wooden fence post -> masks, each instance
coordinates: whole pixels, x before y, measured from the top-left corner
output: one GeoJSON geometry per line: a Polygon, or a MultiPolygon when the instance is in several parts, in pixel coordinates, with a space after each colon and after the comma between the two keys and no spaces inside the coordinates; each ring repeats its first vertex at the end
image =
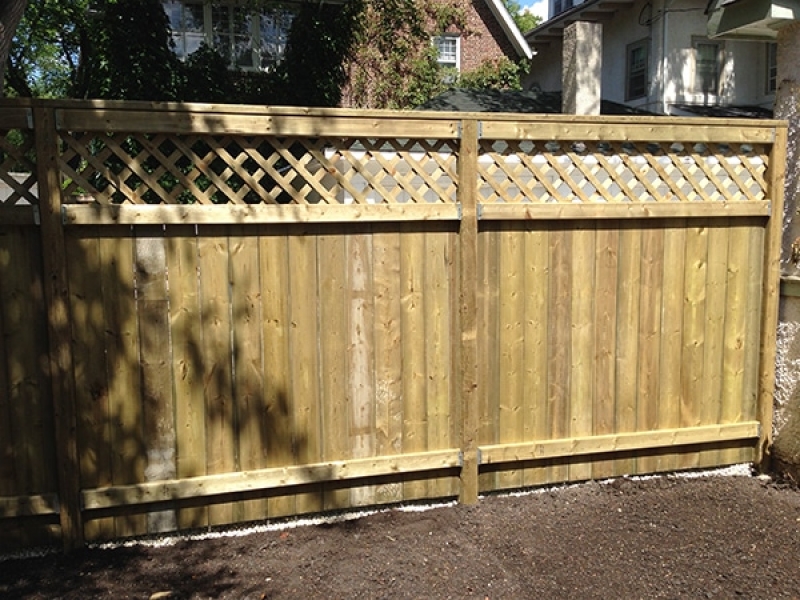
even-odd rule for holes
{"type": "Polygon", "coordinates": [[[479,418],[478,409],[478,395],[477,292],[478,231],[477,194],[478,123],[475,119],[462,122],[460,146],[458,160],[458,200],[461,205],[461,217],[459,234],[460,254],[460,312],[461,440],[463,459],[459,501],[466,504],[478,502],[478,443],[477,439],[479,418]]]}
{"type": "Polygon", "coordinates": [[[80,507],[80,488],[76,431],[76,401],[75,396],[65,244],[61,213],[61,192],[58,162],[58,139],[55,126],[55,110],[37,102],[33,107],[40,221],[44,276],[43,288],[47,307],[50,379],[52,388],[55,428],[61,531],[64,550],[68,551],[83,545],[83,529],[80,507]]]}
{"type": "Polygon", "coordinates": [[[788,133],[787,124],[775,126],[775,135],[769,158],[769,179],[767,183],[767,194],[772,203],[771,214],[767,227],[764,244],[764,264],[763,273],[759,371],[758,375],[759,379],[757,405],[757,417],[761,427],[760,437],[755,459],[755,464],[763,470],[769,467],[769,454],[772,443],[772,434],[775,382],[777,331],[779,300],[781,245],[783,232],[784,204],[784,185],[786,172],[788,133]]]}

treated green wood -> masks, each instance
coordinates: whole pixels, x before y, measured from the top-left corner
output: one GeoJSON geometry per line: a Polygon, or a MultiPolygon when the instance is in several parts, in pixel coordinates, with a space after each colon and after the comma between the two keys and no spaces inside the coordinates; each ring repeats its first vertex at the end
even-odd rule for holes
{"type": "MultiPolygon", "coordinates": [[[[450,366],[453,360],[451,338],[453,331],[451,325],[454,307],[451,303],[450,286],[456,279],[452,276],[453,262],[449,231],[428,231],[425,242],[424,305],[425,350],[426,362],[426,389],[428,412],[427,450],[438,450],[456,446],[451,436],[451,420],[455,415],[451,405],[450,366]]],[[[433,498],[449,497],[458,493],[447,478],[439,478],[429,482],[429,493],[433,498]]]]}
{"type": "MultiPolygon", "coordinates": [[[[619,231],[612,227],[598,227],[596,233],[594,257],[594,370],[593,434],[598,435],[614,434],[616,427],[615,416],[617,375],[616,371],[618,318],[616,309],[618,302],[619,231]]],[[[614,461],[598,461],[592,465],[592,478],[597,479],[610,477],[616,474],[614,461]]]]}
{"type": "MultiPolygon", "coordinates": [[[[524,269],[524,331],[523,335],[524,353],[524,380],[523,439],[528,441],[548,438],[547,404],[548,318],[549,278],[548,246],[549,235],[546,229],[530,224],[525,228],[524,269]]],[[[539,467],[525,468],[522,485],[539,485],[547,483],[547,469],[539,467]]]]}
{"type": "MultiPolygon", "coordinates": [[[[111,466],[112,456],[108,390],[109,386],[105,365],[105,333],[106,329],[102,288],[98,283],[101,274],[101,259],[97,228],[82,231],[83,236],[68,236],[66,240],[67,258],[69,264],[81,266],[70,270],[70,287],[76,404],[78,419],[77,431],[80,455],[81,486],[94,487],[108,486],[112,484],[111,466]]],[[[114,519],[104,518],[85,522],[85,535],[88,540],[111,539],[114,535],[114,519]]]]}
{"type": "MultiPolygon", "coordinates": [[[[524,441],[524,420],[523,416],[524,396],[523,378],[524,366],[524,322],[525,298],[522,292],[524,288],[524,233],[506,223],[501,225],[499,235],[499,301],[497,309],[499,314],[499,354],[498,358],[499,384],[497,391],[497,417],[499,430],[498,443],[515,443],[524,441]]],[[[508,469],[501,471],[498,477],[498,487],[502,489],[522,487],[523,473],[519,465],[509,465],[508,469]]]]}
{"type": "MultiPolygon", "coordinates": [[[[347,357],[351,342],[348,337],[347,324],[347,271],[348,265],[347,236],[338,231],[335,235],[320,235],[318,241],[320,296],[323,300],[319,304],[321,330],[326,333],[320,337],[320,391],[322,403],[323,443],[323,459],[328,460],[344,460],[352,458],[349,427],[351,397],[347,388],[347,357]]],[[[350,493],[348,489],[326,490],[324,502],[326,510],[342,509],[350,506],[350,493]]]]}
{"type": "MultiPolygon", "coordinates": [[[[620,257],[619,264],[617,318],[618,324],[617,346],[616,389],[617,401],[615,423],[617,433],[624,433],[636,431],[637,425],[638,401],[637,389],[638,383],[638,327],[641,310],[639,289],[641,284],[641,270],[642,232],[639,226],[634,224],[620,229],[620,257]]],[[[636,469],[636,461],[633,458],[617,462],[616,475],[633,474],[636,469]]]]}
{"type": "MultiPolygon", "coordinates": [[[[266,415],[266,446],[268,467],[280,467],[293,465],[293,431],[291,398],[293,392],[290,370],[289,348],[291,325],[289,310],[290,298],[286,292],[289,288],[289,254],[288,237],[284,227],[264,230],[260,239],[264,368],[266,415]]],[[[268,499],[268,511],[270,518],[295,514],[295,496],[287,495],[268,499]]]]}
{"type": "Polygon", "coordinates": [[[49,345],[48,362],[52,391],[56,454],[59,479],[60,522],[62,543],[66,551],[83,545],[84,535],[80,503],[79,459],[75,432],[77,423],[70,326],[71,322],[64,234],[61,224],[61,194],[58,161],[58,141],[55,129],[55,112],[39,104],[33,110],[37,164],[37,177],[41,230],[44,294],[46,304],[49,345]]]}
{"type": "Polygon", "coordinates": [[[479,384],[478,299],[478,270],[479,254],[477,204],[478,121],[471,119],[461,122],[462,133],[459,150],[457,181],[461,216],[459,232],[459,312],[460,334],[459,355],[460,380],[458,388],[460,401],[460,440],[463,456],[459,501],[469,504],[477,502],[479,486],[477,447],[480,431],[478,408],[481,402],[478,388],[479,384]]]}
{"type": "Polygon", "coordinates": [[[782,122],[775,130],[775,142],[771,148],[768,163],[767,196],[773,200],[772,212],[765,234],[762,279],[763,277],[759,349],[759,370],[757,410],[762,429],[755,460],[761,468],[767,468],[768,452],[772,439],[773,400],[775,387],[777,321],[778,319],[781,247],[784,223],[784,187],[787,167],[788,125],[782,122]]]}
{"type": "MultiPolygon", "coordinates": [[[[349,399],[348,425],[350,458],[361,459],[375,455],[375,368],[374,327],[373,250],[372,236],[368,234],[355,234],[347,237],[346,256],[346,272],[347,288],[345,303],[347,323],[345,331],[347,371],[346,392],[349,399]]],[[[356,507],[374,504],[375,486],[363,486],[350,490],[350,503],[356,507]]]]}
{"type": "MultiPolygon", "coordinates": [[[[594,224],[590,222],[576,222],[572,233],[573,239],[571,267],[572,271],[571,302],[571,347],[570,352],[569,437],[578,437],[591,435],[593,431],[593,416],[595,401],[594,389],[596,364],[595,357],[595,291],[596,235],[594,224]]],[[[592,479],[592,465],[587,463],[570,464],[569,478],[576,481],[592,479]]]]}
{"type": "MultiPolygon", "coordinates": [[[[135,228],[135,260],[137,309],[139,323],[143,424],[147,461],[145,477],[148,481],[169,480],[176,476],[176,440],[172,374],[170,351],[170,327],[168,299],[168,280],[164,232],[162,228],[143,226],[135,228]]],[[[172,509],[148,513],[148,532],[155,533],[173,530],[177,524],[175,513],[172,509]]]]}
{"type": "MultiPolygon", "coordinates": [[[[639,338],[637,367],[638,371],[637,430],[642,431],[658,429],[658,406],[660,375],[660,349],[659,344],[662,312],[664,254],[664,230],[659,228],[644,230],[642,237],[639,338]]],[[[644,473],[655,472],[659,466],[656,458],[645,456],[637,459],[637,472],[644,473]]]]}
{"type": "MultiPolygon", "coordinates": [[[[659,395],[657,399],[657,422],[659,427],[670,428],[681,426],[682,383],[685,369],[692,368],[683,361],[684,336],[683,318],[686,301],[686,252],[687,220],[671,220],[664,223],[663,299],[663,309],[660,339],[660,376],[659,395]]],[[[656,470],[669,470],[678,468],[677,456],[667,454],[658,457],[656,470]]]]}
{"type": "MultiPolygon", "coordinates": [[[[683,343],[682,360],[683,364],[681,385],[680,426],[685,427],[692,427],[701,425],[702,388],[704,373],[705,332],[708,249],[708,231],[706,222],[698,222],[689,227],[686,238],[685,259],[685,297],[683,319],[683,343]]],[[[684,468],[698,467],[699,456],[692,453],[683,455],[677,464],[684,468]]]]}
{"type": "MultiPolygon", "coordinates": [[[[98,230],[101,272],[97,277],[102,286],[103,311],[105,316],[105,365],[109,388],[109,417],[112,479],[115,485],[136,483],[144,481],[146,464],[146,443],[144,437],[143,408],[141,400],[140,346],[134,280],[134,248],[132,230],[128,227],[98,230]]],[[[141,535],[147,532],[147,520],[143,514],[130,514],[115,518],[115,536],[141,535]]]]}
{"type": "MultiPolygon", "coordinates": [[[[264,456],[265,440],[263,424],[265,417],[264,389],[262,361],[263,357],[261,337],[262,308],[260,298],[261,289],[259,255],[259,240],[252,227],[237,226],[230,229],[229,248],[229,259],[233,337],[233,385],[237,424],[236,430],[238,449],[238,470],[249,471],[266,467],[264,456]]],[[[247,521],[260,520],[267,516],[266,500],[257,499],[241,502],[241,519],[247,521]]]]}
{"type": "MultiPolygon", "coordinates": [[[[746,355],[745,345],[747,340],[747,313],[748,306],[747,297],[749,273],[747,271],[748,255],[751,250],[749,242],[750,235],[749,228],[744,225],[734,225],[729,233],[727,288],[723,358],[724,362],[722,388],[721,415],[720,422],[724,424],[740,422],[745,416],[743,409],[745,405],[744,390],[746,355]]],[[[731,464],[739,460],[741,454],[739,449],[725,449],[720,455],[721,464],[731,464]]]]}
{"type": "MultiPolygon", "coordinates": [[[[565,225],[557,224],[551,232],[550,249],[550,275],[548,337],[549,349],[547,370],[548,376],[548,418],[549,432],[548,439],[556,439],[569,437],[570,427],[571,370],[572,360],[572,316],[570,294],[572,287],[572,279],[578,275],[572,272],[572,230],[565,225]]],[[[566,465],[551,466],[549,477],[550,482],[569,480],[569,471],[566,465]]]]}
{"type": "MultiPolygon", "coordinates": [[[[426,376],[424,300],[425,235],[414,230],[404,231],[401,243],[401,267],[400,278],[401,282],[402,318],[404,425],[403,439],[405,452],[425,452],[428,448],[428,417],[426,376]]],[[[427,497],[428,487],[425,481],[406,479],[404,483],[404,500],[418,499],[427,497]]]]}
{"type": "MultiPolygon", "coordinates": [[[[703,384],[701,396],[700,423],[706,425],[720,422],[720,409],[722,401],[722,387],[725,316],[725,304],[727,285],[728,231],[730,220],[714,221],[709,222],[708,235],[708,259],[706,301],[704,367],[703,384]]],[[[719,465],[720,452],[709,452],[701,456],[700,466],[719,465]]]]}
{"type": "MultiPolygon", "coordinates": [[[[169,228],[165,239],[167,266],[169,278],[169,298],[172,345],[172,364],[175,400],[176,440],[177,449],[176,476],[181,479],[205,475],[207,471],[206,462],[206,434],[204,388],[203,328],[197,325],[202,322],[202,311],[198,277],[198,240],[193,227],[179,228],[169,228]]],[[[177,516],[178,525],[181,529],[208,527],[208,509],[204,507],[188,507],[179,509],[177,516]]]]}
{"type": "MultiPolygon", "coordinates": [[[[318,294],[317,231],[297,230],[289,239],[289,296],[291,301],[288,307],[290,323],[290,362],[291,392],[289,406],[292,417],[293,435],[292,441],[295,464],[301,465],[320,461],[322,453],[320,438],[320,424],[321,414],[319,384],[318,340],[322,337],[317,324],[320,298],[318,294]]],[[[320,484],[307,493],[299,494],[296,499],[296,509],[298,514],[321,511],[323,490],[320,484]]]]}
{"type": "MultiPolygon", "coordinates": [[[[400,455],[404,452],[403,428],[402,345],[400,287],[400,232],[388,231],[375,231],[373,243],[375,319],[375,343],[376,361],[375,368],[376,390],[376,454],[380,456],[400,455]]],[[[402,500],[402,485],[396,482],[379,485],[376,491],[376,502],[398,502],[402,500]]]]}
{"type": "MultiPolygon", "coordinates": [[[[203,369],[202,376],[205,406],[206,456],[206,468],[208,475],[234,472],[237,468],[236,441],[238,424],[233,392],[231,342],[231,301],[229,287],[229,242],[227,229],[199,227],[198,267],[200,286],[201,325],[203,333],[201,351],[203,369]]],[[[230,504],[220,504],[209,507],[209,525],[221,525],[234,522],[234,506],[230,504]]]]}
{"type": "MultiPolygon", "coordinates": [[[[12,418],[13,408],[10,399],[10,392],[8,374],[8,362],[10,357],[7,351],[7,346],[4,342],[0,347],[0,496],[7,497],[17,496],[22,491],[18,488],[16,471],[19,467],[15,457],[15,423],[12,418]]],[[[4,227],[0,230],[0,299],[7,297],[7,287],[5,283],[8,277],[12,259],[19,251],[16,238],[8,228],[4,227]]],[[[5,302],[0,300],[0,339],[5,339],[5,323],[11,316],[5,302]]]]}
{"type": "MultiPolygon", "coordinates": [[[[480,232],[478,239],[477,279],[479,283],[479,292],[476,297],[476,305],[479,311],[476,326],[476,357],[485,357],[478,363],[477,382],[477,414],[472,418],[476,419],[477,439],[478,445],[498,443],[498,421],[497,417],[499,380],[500,369],[499,364],[499,291],[500,287],[499,262],[499,233],[496,225],[480,232]]],[[[479,486],[481,490],[496,490],[497,473],[487,472],[479,475],[479,486]]],[[[464,420],[469,418],[465,413],[464,420]]]]}

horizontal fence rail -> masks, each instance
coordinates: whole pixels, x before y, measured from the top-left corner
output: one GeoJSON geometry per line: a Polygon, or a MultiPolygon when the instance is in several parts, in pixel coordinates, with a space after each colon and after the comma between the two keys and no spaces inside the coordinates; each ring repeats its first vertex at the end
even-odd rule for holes
{"type": "Polygon", "coordinates": [[[770,440],[786,124],[766,121],[414,112],[103,102],[5,100],[0,115],[0,325],[5,343],[0,351],[0,516],[5,526],[0,549],[60,541],[68,548],[96,540],[384,504],[453,497],[472,503],[483,492],[603,477],[759,461],[770,440]]]}

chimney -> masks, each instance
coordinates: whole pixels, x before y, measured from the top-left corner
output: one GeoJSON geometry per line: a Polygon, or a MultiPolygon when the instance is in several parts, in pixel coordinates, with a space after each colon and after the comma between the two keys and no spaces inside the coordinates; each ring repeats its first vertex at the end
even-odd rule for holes
{"type": "Polygon", "coordinates": [[[562,111],[566,114],[589,115],[600,115],[602,52],[602,23],[575,22],[565,28],[563,38],[562,97],[562,111]]]}

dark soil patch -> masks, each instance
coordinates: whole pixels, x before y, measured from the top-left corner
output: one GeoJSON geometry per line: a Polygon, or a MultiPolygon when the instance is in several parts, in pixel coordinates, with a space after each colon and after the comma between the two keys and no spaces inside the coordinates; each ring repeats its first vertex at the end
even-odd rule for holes
{"type": "Polygon", "coordinates": [[[604,485],[593,483],[521,497],[489,497],[474,506],[440,508],[420,513],[392,511],[335,524],[253,534],[249,536],[181,542],[166,548],[132,547],[0,562],[0,598],[62,599],[167,597],[187,599],[216,598],[243,599],[292,598],[391,599],[485,598],[800,598],[800,493],[796,488],[748,477],[714,477],[697,479],[620,480],[604,485]]]}

